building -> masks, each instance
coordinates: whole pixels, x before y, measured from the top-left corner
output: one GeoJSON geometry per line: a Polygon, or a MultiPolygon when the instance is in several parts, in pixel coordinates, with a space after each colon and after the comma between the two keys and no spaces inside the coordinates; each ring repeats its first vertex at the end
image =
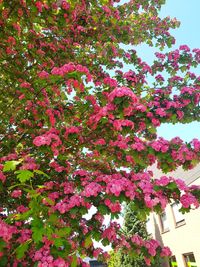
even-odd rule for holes
{"type": "MultiPolygon", "coordinates": [[[[162,245],[169,246],[173,254],[169,262],[163,263],[163,267],[200,267],[200,209],[191,210],[191,213],[183,214],[179,212],[180,207],[176,203],[172,203],[167,206],[164,212],[160,215],[153,213],[151,214],[147,223],[147,228],[152,237],[160,241],[162,245]]],[[[175,171],[167,174],[169,176],[182,179],[189,185],[195,184],[196,185],[200,185],[200,164],[193,169],[189,171],[185,171],[181,168],[179,168],[175,171]]],[[[151,169],[154,173],[154,176],[158,178],[165,175],[154,167],[151,169]]]]}

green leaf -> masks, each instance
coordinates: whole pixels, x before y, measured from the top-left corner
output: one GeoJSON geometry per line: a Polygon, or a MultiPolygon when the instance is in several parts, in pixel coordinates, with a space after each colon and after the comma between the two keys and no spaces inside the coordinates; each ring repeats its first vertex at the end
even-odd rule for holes
{"type": "Polygon", "coordinates": [[[97,231],[93,231],[92,233],[93,239],[97,240],[95,241],[100,241],[101,239],[101,233],[100,233],[97,231]]]}
{"type": "Polygon", "coordinates": [[[35,173],[46,176],[47,177],[49,177],[47,174],[40,170],[34,170],[34,174],[35,173]]]}
{"type": "Polygon", "coordinates": [[[80,82],[81,81],[80,77],[80,73],[79,73],[76,71],[69,73],[67,75],[68,78],[72,78],[78,80],[80,82]]]}
{"type": "Polygon", "coordinates": [[[69,227],[66,227],[62,228],[56,231],[56,235],[58,235],[60,237],[64,237],[69,236],[69,235],[71,232],[71,228],[69,227]]]}
{"type": "Polygon", "coordinates": [[[93,244],[92,238],[91,240],[91,236],[87,236],[84,243],[86,244],[84,245],[87,249],[88,248],[93,244]]]}
{"type": "Polygon", "coordinates": [[[0,240],[0,250],[1,252],[6,245],[6,242],[2,240],[0,240]]]}
{"type": "Polygon", "coordinates": [[[172,182],[168,184],[167,187],[169,189],[173,191],[173,190],[177,189],[177,187],[176,183],[172,182]]]}
{"type": "Polygon", "coordinates": [[[42,241],[43,235],[43,228],[39,228],[33,227],[32,230],[33,232],[32,237],[35,243],[40,243],[38,242],[42,241]]]}
{"type": "Polygon", "coordinates": [[[77,258],[74,254],[73,259],[71,265],[71,267],[76,267],[77,265],[77,258]]]}
{"type": "Polygon", "coordinates": [[[21,183],[23,183],[29,180],[34,176],[33,172],[32,172],[28,170],[19,170],[15,172],[17,175],[17,179],[19,179],[21,183]]]}
{"type": "Polygon", "coordinates": [[[4,165],[3,172],[7,172],[13,170],[15,170],[17,165],[20,164],[20,161],[6,161],[4,165]]]}
{"type": "Polygon", "coordinates": [[[63,242],[62,238],[55,238],[53,241],[55,246],[58,248],[63,246],[63,242]]]}
{"type": "Polygon", "coordinates": [[[58,216],[54,213],[50,215],[49,218],[49,222],[54,223],[56,223],[58,220],[58,216]]]}
{"type": "Polygon", "coordinates": [[[31,224],[31,228],[33,233],[32,236],[33,240],[37,243],[39,243],[41,241],[45,231],[44,225],[41,219],[40,219],[36,217],[32,220],[31,224]]]}
{"type": "Polygon", "coordinates": [[[104,205],[99,205],[98,207],[98,211],[103,215],[105,215],[109,213],[109,212],[108,208],[104,205]]]}
{"type": "Polygon", "coordinates": [[[2,256],[0,259],[0,266],[2,267],[7,266],[8,260],[6,256],[2,256]]]}
{"type": "Polygon", "coordinates": [[[22,244],[17,247],[16,252],[17,259],[19,259],[23,258],[25,253],[28,249],[29,245],[31,241],[32,240],[30,240],[26,241],[26,242],[22,244]]]}

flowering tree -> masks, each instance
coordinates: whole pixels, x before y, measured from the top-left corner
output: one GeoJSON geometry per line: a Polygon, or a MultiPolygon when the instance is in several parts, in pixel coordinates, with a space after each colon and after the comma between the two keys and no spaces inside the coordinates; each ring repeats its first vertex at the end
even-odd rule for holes
{"type": "Polygon", "coordinates": [[[125,250],[133,250],[143,255],[148,265],[156,254],[162,257],[170,255],[169,248],[161,248],[157,241],[151,240],[145,241],[136,234],[128,238],[119,231],[120,226],[112,220],[119,216],[122,203],[133,201],[135,209],[142,216],[146,216],[152,211],[160,212],[172,198],[181,202],[183,211],[189,211],[192,206],[199,207],[199,188],[194,186],[187,187],[183,181],[164,176],[154,181],[152,173],[145,169],[157,161],[157,166],[165,172],[176,169],[179,165],[188,170],[200,161],[200,142],[195,139],[186,144],[178,137],[168,141],[156,136],[156,128],[163,123],[187,123],[199,119],[200,79],[189,70],[200,62],[200,49],[191,50],[185,45],[167,53],[156,53],[154,63],[150,66],[139,58],[133,47],[143,42],[161,49],[174,43],[174,39],[169,33],[169,29],[178,27],[178,22],[169,18],[160,19],[158,15],[163,0],[132,0],[124,5],[117,0],[0,0],[1,17],[0,22],[1,95],[0,100],[1,113],[0,138],[1,147],[0,184],[1,195],[0,222],[0,266],[73,266],[88,266],[82,260],[87,256],[100,258],[107,255],[100,249],[92,244],[94,240],[125,250]],[[107,213],[111,215],[110,225],[104,225],[104,217],[107,213]],[[89,219],[84,218],[91,208],[96,211],[89,219]],[[122,71],[123,63],[131,68],[126,72],[122,71]],[[150,84],[147,83],[149,76],[154,81],[150,84]],[[165,78],[160,74],[165,72],[165,78]]]}

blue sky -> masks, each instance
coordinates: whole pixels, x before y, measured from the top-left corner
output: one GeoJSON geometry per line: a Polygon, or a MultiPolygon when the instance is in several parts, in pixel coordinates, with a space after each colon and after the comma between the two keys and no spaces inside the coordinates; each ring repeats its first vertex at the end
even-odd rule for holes
{"type": "MultiPolygon", "coordinates": [[[[181,23],[180,27],[176,29],[171,31],[172,35],[176,38],[176,43],[174,47],[175,48],[179,47],[182,44],[187,44],[191,48],[200,48],[200,31],[199,27],[200,23],[200,0],[166,0],[166,4],[162,7],[161,12],[161,17],[165,17],[168,16],[172,17],[176,17],[181,23]]],[[[163,137],[167,139],[170,139],[176,136],[181,137],[184,141],[188,142],[195,138],[200,139],[200,122],[194,122],[189,124],[178,124],[174,125],[166,124],[162,125],[158,130],[158,135],[163,137]]],[[[150,63],[154,59],[153,51],[146,46],[141,46],[138,51],[143,60],[145,60],[150,63]]],[[[200,76],[200,68],[194,72],[200,76]]]]}
{"type": "MultiPolygon", "coordinates": [[[[162,7],[161,14],[162,16],[166,16],[170,15],[170,17],[175,17],[182,23],[178,29],[171,31],[176,39],[176,47],[182,44],[186,44],[193,48],[200,48],[200,31],[199,27],[200,23],[200,0],[166,0],[166,4],[162,7]]],[[[171,126],[166,124],[160,127],[158,134],[168,139],[176,136],[180,136],[184,141],[189,141],[193,138],[196,138],[200,139],[200,122],[195,122],[190,124],[182,124],[171,126]]],[[[200,68],[195,72],[200,76],[200,68]]]]}

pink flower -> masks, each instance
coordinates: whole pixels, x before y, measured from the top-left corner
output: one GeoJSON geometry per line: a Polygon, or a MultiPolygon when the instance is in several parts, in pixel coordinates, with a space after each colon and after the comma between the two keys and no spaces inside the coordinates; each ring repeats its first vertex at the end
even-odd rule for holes
{"type": "Polygon", "coordinates": [[[39,74],[38,72],[38,77],[43,78],[48,78],[49,77],[49,73],[43,70],[43,72],[42,70],[39,74]]]}
{"type": "Polygon", "coordinates": [[[191,143],[193,145],[195,152],[199,152],[200,150],[200,141],[199,140],[195,138],[195,139],[192,140],[191,143]]]}
{"type": "Polygon", "coordinates": [[[18,198],[22,195],[22,191],[20,190],[14,190],[11,194],[12,197],[14,198],[18,198]]]}
{"type": "Polygon", "coordinates": [[[11,226],[7,224],[3,221],[0,218],[0,229],[1,229],[0,233],[0,237],[2,237],[5,242],[7,242],[11,239],[13,234],[17,233],[17,231],[16,227],[11,226]]]}
{"type": "Polygon", "coordinates": [[[145,263],[149,266],[151,266],[151,260],[149,258],[145,257],[144,256],[145,263]]]}
{"type": "Polygon", "coordinates": [[[169,184],[170,180],[168,177],[164,176],[160,177],[160,179],[156,179],[155,182],[155,184],[161,186],[165,186],[169,184]]]}
{"type": "Polygon", "coordinates": [[[104,202],[106,205],[107,206],[109,207],[112,213],[119,212],[121,211],[121,206],[119,202],[112,203],[109,199],[106,199],[104,202]]]}
{"type": "Polygon", "coordinates": [[[133,149],[139,151],[145,150],[145,147],[143,143],[141,142],[137,142],[131,145],[132,150],[133,149]]]}
{"type": "Polygon", "coordinates": [[[98,194],[98,193],[102,191],[102,186],[99,184],[95,182],[91,182],[91,183],[87,185],[82,193],[83,195],[87,197],[94,196],[96,197],[98,194]]]}
{"type": "Polygon", "coordinates": [[[194,93],[195,89],[196,88],[190,87],[183,87],[181,90],[181,94],[185,94],[186,93],[190,95],[192,95],[194,93]]]}
{"type": "Polygon", "coordinates": [[[81,131],[80,130],[79,128],[75,126],[70,126],[72,127],[66,127],[66,133],[65,131],[66,135],[71,134],[77,134],[81,131]]]}
{"type": "Polygon", "coordinates": [[[50,145],[51,141],[52,140],[48,137],[43,135],[44,136],[38,136],[34,138],[33,143],[35,145],[39,147],[40,146],[45,145],[47,145],[45,144],[50,145]]]}
{"type": "Polygon", "coordinates": [[[157,58],[162,59],[160,60],[164,60],[166,56],[165,54],[160,53],[156,52],[155,54],[157,58]]]}
{"type": "Polygon", "coordinates": [[[105,77],[107,78],[104,78],[103,82],[105,83],[103,84],[109,85],[111,87],[116,87],[117,85],[117,81],[116,80],[109,77],[105,77]]]}
{"type": "Polygon", "coordinates": [[[108,97],[109,101],[111,101],[111,102],[117,97],[121,97],[126,96],[130,98],[134,103],[138,102],[138,100],[137,96],[133,93],[131,89],[127,87],[118,87],[116,88],[110,93],[108,97]]]}
{"type": "Polygon", "coordinates": [[[108,183],[106,189],[107,193],[111,193],[115,195],[115,196],[119,196],[121,192],[121,191],[125,190],[126,186],[126,180],[124,180],[123,178],[119,180],[113,179],[108,183]]]}
{"type": "Polygon", "coordinates": [[[35,4],[35,5],[40,13],[42,12],[43,5],[41,1],[37,1],[35,4]]]}
{"type": "Polygon", "coordinates": [[[179,179],[175,179],[175,182],[180,190],[187,190],[187,186],[183,180],[179,179]]]}
{"type": "Polygon", "coordinates": [[[107,238],[110,242],[112,242],[116,240],[117,240],[117,236],[115,226],[114,228],[114,223],[111,223],[110,226],[103,231],[102,236],[103,239],[107,238]]]}
{"type": "Polygon", "coordinates": [[[185,194],[180,197],[180,201],[184,208],[188,208],[191,207],[189,206],[193,204],[194,205],[197,207],[199,206],[199,204],[196,198],[190,193],[186,193],[188,194],[185,194]]]}
{"type": "Polygon", "coordinates": [[[70,8],[70,4],[67,2],[66,1],[62,1],[62,9],[67,10],[70,8]]]}
{"type": "Polygon", "coordinates": [[[142,246],[144,242],[143,240],[139,235],[135,234],[135,235],[131,237],[131,239],[132,243],[133,243],[139,246],[142,246]]]}
{"type": "Polygon", "coordinates": [[[105,145],[106,143],[106,141],[102,138],[99,139],[93,143],[96,145],[105,145]]]}
{"type": "Polygon", "coordinates": [[[184,117],[184,112],[179,110],[176,111],[179,121],[180,120],[184,117]]]}
{"type": "Polygon", "coordinates": [[[54,261],[53,266],[58,267],[69,267],[69,263],[65,262],[64,259],[63,259],[59,257],[60,258],[58,258],[54,261]]]}
{"type": "Polygon", "coordinates": [[[20,87],[25,88],[30,88],[31,86],[31,84],[27,82],[22,82],[20,85],[20,87]]]}
{"type": "Polygon", "coordinates": [[[6,176],[2,173],[4,172],[0,171],[0,180],[4,183],[6,180],[6,176]]]}
{"type": "Polygon", "coordinates": [[[144,200],[147,207],[151,209],[159,203],[159,199],[157,198],[151,198],[151,196],[149,195],[145,195],[144,200]]]}
{"type": "Polygon", "coordinates": [[[160,116],[161,117],[165,117],[166,115],[166,111],[162,108],[157,108],[156,110],[156,114],[160,116]]]}
{"type": "Polygon", "coordinates": [[[178,48],[181,50],[184,50],[186,52],[190,52],[190,48],[186,45],[182,45],[178,48]]]}
{"type": "Polygon", "coordinates": [[[160,255],[162,257],[168,257],[172,255],[172,254],[171,250],[167,247],[163,247],[160,255]]]}
{"type": "Polygon", "coordinates": [[[128,120],[115,120],[113,123],[114,128],[119,131],[122,131],[122,126],[130,127],[132,130],[134,127],[134,123],[132,121],[128,120]]]}

